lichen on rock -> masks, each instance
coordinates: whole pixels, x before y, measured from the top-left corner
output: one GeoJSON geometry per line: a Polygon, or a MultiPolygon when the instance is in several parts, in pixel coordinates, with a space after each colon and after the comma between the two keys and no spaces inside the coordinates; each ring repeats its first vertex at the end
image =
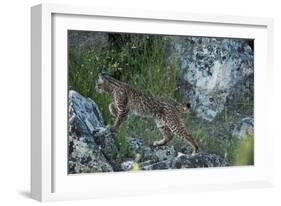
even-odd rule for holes
{"type": "Polygon", "coordinates": [[[167,145],[156,147],[152,147],[144,143],[141,138],[135,137],[127,138],[128,144],[133,156],[129,158],[122,155],[119,150],[115,140],[115,134],[112,134],[104,125],[102,117],[98,107],[94,101],[81,95],[77,92],[71,90],[69,93],[69,127],[68,150],[68,174],[105,172],[122,171],[139,170],[152,170],[184,168],[209,167],[225,166],[225,161],[216,154],[199,153],[194,156],[178,152],[173,145],[167,145]]]}
{"type": "MultiPolygon", "coordinates": [[[[173,56],[179,60],[178,70],[180,79],[179,87],[181,92],[198,116],[206,120],[211,121],[215,118],[217,114],[223,111],[228,100],[234,100],[234,98],[239,92],[239,96],[248,96],[242,93],[247,93],[249,97],[253,96],[252,92],[249,93],[247,85],[242,84],[246,80],[253,79],[254,69],[254,59],[253,50],[246,41],[248,40],[201,37],[172,37],[169,43],[170,53],[168,52],[167,56],[171,58],[173,56]]],[[[248,81],[253,85],[253,81],[248,81]]]]}
{"type": "Polygon", "coordinates": [[[236,137],[240,139],[247,137],[247,135],[254,135],[254,119],[251,117],[245,117],[239,122],[235,126],[232,132],[232,136],[236,137]]]}

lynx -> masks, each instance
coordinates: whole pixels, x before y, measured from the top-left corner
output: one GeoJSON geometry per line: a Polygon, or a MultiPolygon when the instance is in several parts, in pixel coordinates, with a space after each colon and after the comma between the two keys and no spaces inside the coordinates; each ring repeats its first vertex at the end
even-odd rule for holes
{"type": "Polygon", "coordinates": [[[111,131],[115,131],[119,128],[121,124],[126,118],[129,112],[142,117],[147,118],[153,118],[155,122],[163,137],[161,140],[153,142],[153,146],[157,147],[163,145],[167,143],[172,139],[174,134],[179,136],[187,140],[191,145],[193,149],[192,155],[198,152],[198,146],[190,134],[183,125],[178,111],[175,106],[166,102],[160,100],[150,95],[145,94],[143,91],[135,89],[126,83],[120,81],[112,77],[106,73],[100,73],[98,79],[96,83],[96,89],[98,93],[106,93],[112,95],[113,99],[113,102],[109,104],[109,110],[112,116],[116,118],[114,123],[112,127],[111,126],[111,131]]]}

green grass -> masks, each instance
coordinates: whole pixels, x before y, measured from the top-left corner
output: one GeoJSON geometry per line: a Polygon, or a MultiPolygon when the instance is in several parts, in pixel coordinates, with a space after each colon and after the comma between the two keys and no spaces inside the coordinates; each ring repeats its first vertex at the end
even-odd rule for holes
{"type": "Polygon", "coordinates": [[[115,37],[110,43],[109,50],[108,48],[98,52],[93,49],[84,50],[81,52],[78,48],[72,47],[69,48],[69,89],[75,89],[83,95],[94,99],[98,104],[104,116],[106,122],[112,123],[112,119],[108,110],[107,105],[112,101],[111,97],[103,94],[98,94],[95,90],[95,81],[96,83],[98,73],[102,71],[107,71],[114,77],[146,92],[155,96],[171,101],[179,101],[179,96],[176,90],[176,82],[177,72],[176,68],[177,64],[177,60],[173,59],[167,63],[165,55],[165,50],[167,42],[164,37],[160,36],[138,35],[132,35],[127,37],[126,42],[124,39],[125,37],[121,35],[117,41],[115,37]]]}
{"type": "MultiPolygon", "coordinates": [[[[109,114],[108,105],[113,100],[111,96],[104,94],[100,94],[95,91],[95,84],[99,72],[106,71],[116,78],[159,98],[175,103],[182,103],[182,98],[177,89],[177,66],[179,62],[176,58],[167,60],[165,54],[168,41],[164,36],[133,34],[110,34],[107,48],[96,50],[94,48],[82,50],[73,46],[69,48],[68,58],[69,80],[69,89],[74,89],[84,96],[89,97],[97,103],[103,115],[106,124],[113,124],[114,118],[109,114]]],[[[234,109],[227,108],[217,116],[216,121],[219,122],[219,127],[223,128],[226,139],[222,140],[218,138],[216,132],[218,124],[207,122],[196,118],[195,114],[183,114],[184,121],[187,128],[199,144],[202,150],[218,154],[225,158],[229,165],[234,165],[245,164],[253,162],[251,156],[253,153],[253,147],[251,147],[251,138],[241,142],[235,138],[231,138],[229,133],[232,125],[239,120],[233,113],[234,109]]],[[[155,125],[153,120],[143,119],[130,114],[127,119],[118,131],[116,140],[122,155],[129,158],[133,158],[133,154],[128,145],[127,140],[128,137],[142,137],[147,144],[152,144],[152,142],[161,138],[161,134],[155,125]]],[[[171,143],[178,149],[182,146],[183,140],[175,136],[171,143]]],[[[245,103],[242,100],[236,108],[243,108],[245,103]]]]}
{"type": "MultiPolygon", "coordinates": [[[[161,36],[137,35],[126,36],[121,34],[117,40],[116,37],[110,37],[110,48],[105,49],[97,52],[94,48],[81,51],[77,48],[73,47],[69,47],[69,88],[77,91],[83,95],[94,99],[98,105],[104,117],[106,124],[112,124],[114,119],[109,113],[108,106],[112,99],[111,97],[105,94],[100,94],[95,91],[95,82],[100,71],[107,71],[114,77],[146,92],[150,94],[169,101],[180,101],[180,95],[177,94],[176,87],[177,69],[176,71],[177,60],[173,59],[167,63],[165,55],[165,51],[167,40],[161,36]]],[[[130,156],[130,152],[126,143],[126,137],[131,136],[141,136],[150,143],[155,140],[161,138],[159,132],[154,128],[146,129],[151,123],[136,117],[130,116],[120,129],[117,135],[121,151],[126,155],[130,156]]]]}
{"type": "Polygon", "coordinates": [[[236,150],[234,158],[233,165],[237,165],[235,166],[242,165],[254,165],[254,136],[249,134],[241,140],[236,150]]]}
{"type": "Polygon", "coordinates": [[[107,96],[103,94],[100,94],[95,91],[95,86],[98,74],[101,70],[106,61],[105,59],[98,55],[96,53],[94,49],[88,50],[81,53],[79,52],[78,48],[72,47],[69,50],[69,60],[68,64],[69,74],[68,78],[69,82],[69,89],[73,89],[77,91],[84,96],[89,97],[95,100],[99,107],[105,118],[105,121],[109,121],[110,114],[108,110],[107,106],[111,101],[111,97],[107,96]]]}

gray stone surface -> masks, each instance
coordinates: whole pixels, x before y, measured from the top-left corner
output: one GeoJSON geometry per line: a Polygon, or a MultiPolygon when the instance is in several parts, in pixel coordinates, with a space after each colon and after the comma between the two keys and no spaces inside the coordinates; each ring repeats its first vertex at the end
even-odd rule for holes
{"type": "Polygon", "coordinates": [[[89,98],[86,98],[81,95],[77,92],[73,90],[69,90],[69,122],[71,127],[75,127],[71,129],[77,129],[78,132],[87,133],[91,133],[98,127],[104,127],[104,121],[102,117],[101,113],[97,105],[94,101],[89,98]]]}
{"type": "Polygon", "coordinates": [[[94,52],[99,52],[104,48],[108,47],[108,34],[103,32],[96,32],[82,31],[78,31],[72,30],[68,32],[69,47],[73,47],[78,48],[78,51],[81,51],[89,49],[93,49],[96,51],[94,52]]]}
{"type": "MultiPolygon", "coordinates": [[[[168,169],[187,168],[207,167],[211,167],[226,166],[225,161],[219,156],[214,154],[204,153],[199,153],[193,156],[191,154],[191,149],[189,154],[182,153],[175,150],[174,146],[170,145],[160,146],[155,148],[151,148],[143,143],[141,139],[137,138],[129,138],[129,144],[134,154],[142,154],[141,162],[140,160],[139,164],[141,169],[146,170],[168,169]]],[[[126,170],[130,170],[133,164],[139,162],[132,160],[124,162],[124,167],[126,170]]],[[[188,148],[185,150],[189,151],[188,148]]]]}
{"type": "Polygon", "coordinates": [[[248,135],[253,135],[254,133],[254,119],[251,117],[245,117],[236,125],[235,126],[232,132],[232,136],[236,137],[240,139],[242,139],[246,137],[248,135]]]}
{"type": "Polygon", "coordinates": [[[182,153],[178,153],[177,157],[175,157],[169,160],[165,160],[157,162],[148,162],[148,161],[141,164],[141,168],[145,170],[153,170],[172,169],[193,168],[218,167],[221,167],[226,166],[225,161],[219,156],[214,154],[204,153],[199,153],[193,156],[194,155],[187,155],[182,153]]]}
{"type": "Polygon", "coordinates": [[[111,165],[106,159],[100,149],[99,146],[93,143],[90,144],[83,141],[83,136],[78,139],[77,137],[73,136],[71,136],[72,141],[71,139],[69,146],[70,152],[69,150],[68,165],[68,172],[71,174],[84,173],[105,172],[111,172],[113,171],[113,167],[111,165]]]}
{"type": "Polygon", "coordinates": [[[127,139],[130,150],[132,154],[132,157],[123,157],[120,152],[115,142],[115,136],[104,125],[102,117],[98,107],[94,101],[88,98],[83,97],[78,93],[74,91],[69,91],[69,130],[68,153],[68,170],[69,174],[99,172],[126,171],[134,169],[133,167],[137,165],[140,170],[152,170],[184,168],[209,167],[225,166],[224,160],[215,154],[199,153],[194,156],[188,153],[189,149],[186,149],[187,155],[177,151],[176,150],[173,145],[167,145],[156,147],[152,147],[144,143],[141,138],[131,137],[127,139]]]}
{"type": "Polygon", "coordinates": [[[71,90],[69,93],[69,119],[68,160],[68,172],[72,174],[78,173],[97,172],[108,172],[113,171],[113,167],[108,161],[102,150],[103,148],[94,141],[93,131],[104,126],[102,117],[98,107],[94,101],[88,98],[84,97],[75,91],[71,90]]]}
{"type": "Polygon", "coordinates": [[[129,160],[124,162],[121,164],[121,169],[124,171],[130,171],[132,169],[133,165],[135,162],[133,160],[129,160]]]}
{"type": "Polygon", "coordinates": [[[246,98],[253,98],[253,92],[248,90],[253,90],[254,66],[253,51],[247,42],[247,40],[241,40],[217,38],[192,37],[180,38],[174,37],[170,39],[170,48],[167,54],[168,57],[176,57],[179,61],[179,70],[180,76],[179,89],[191,107],[198,115],[204,119],[211,121],[215,118],[217,114],[223,110],[226,103],[235,99],[246,98]]]}
{"type": "Polygon", "coordinates": [[[180,154],[171,162],[171,167],[175,169],[186,168],[195,168],[214,167],[221,167],[226,166],[226,165],[223,159],[219,155],[201,152],[193,156],[192,155],[188,155],[180,154]]]}

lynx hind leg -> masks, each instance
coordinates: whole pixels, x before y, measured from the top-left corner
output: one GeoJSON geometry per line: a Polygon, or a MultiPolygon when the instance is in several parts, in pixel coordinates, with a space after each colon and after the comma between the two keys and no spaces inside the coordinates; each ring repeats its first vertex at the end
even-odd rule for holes
{"type": "Polygon", "coordinates": [[[164,127],[159,127],[159,129],[163,137],[162,139],[158,141],[154,141],[153,144],[154,147],[159,146],[167,144],[173,137],[172,131],[166,126],[162,126],[164,127]]]}
{"type": "Polygon", "coordinates": [[[192,154],[193,155],[195,155],[197,152],[198,154],[199,148],[197,144],[191,135],[186,129],[187,128],[181,127],[183,128],[179,129],[183,131],[179,131],[178,134],[180,136],[188,141],[191,145],[193,149],[192,154]]]}
{"type": "Polygon", "coordinates": [[[109,104],[109,111],[112,116],[115,117],[117,116],[117,113],[116,108],[113,102],[109,104]]]}
{"type": "Polygon", "coordinates": [[[187,140],[192,147],[193,149],[192,155],[196,155],[194,154],[198,153],[199,148],[197,144],[190,133],[187,130],[183,125],[178,115],[174,114],[170,117],[171,118],[166,120],[168,120],[167,123],[168,127],[169,127],[173,134],[177,135],[182,138],[187,140]]]}

